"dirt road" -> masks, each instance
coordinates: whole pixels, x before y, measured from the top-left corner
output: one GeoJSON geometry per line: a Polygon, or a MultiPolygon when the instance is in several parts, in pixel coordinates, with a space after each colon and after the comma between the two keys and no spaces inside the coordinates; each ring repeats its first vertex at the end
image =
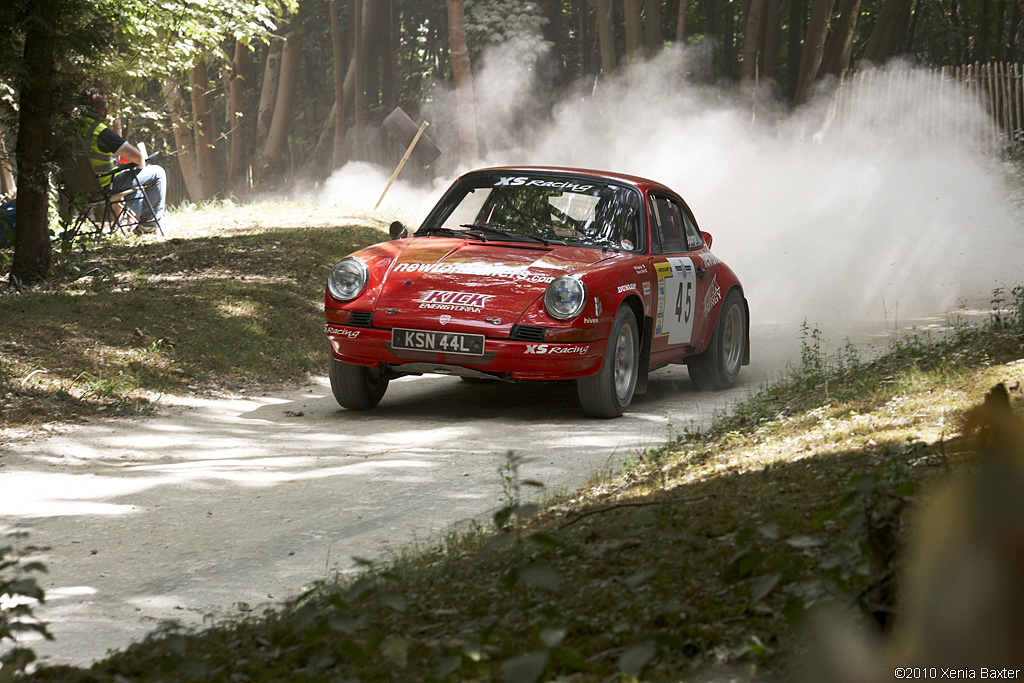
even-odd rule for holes
{"type": "Polygon", "coordinates": [[[510,451],[525,459],[519,476],[544,481],[549,492],[571,488],[643,449],[664,443],[671,430],[704,423],[785,362],[762,358],[743,373],[740,387],[724,393],[695,392],[683,367],[671,367],[652,374],[648,395],[637,397],[630,412],[616,420],[592,420],[581,414],[573,384],[470,384],[451,377],[429,376],[394,381],[379,409],[366,413],[343,411],[335,403],[326,378],[281,393],[221,399],[164,399],[157,416],[90,424],[20,439],[0,447],[0,534],[16,528],[30,532],[30,543],[50,547],[40,559],[50,568],[43,581],[48,601],[36,611],[50,626],[56,641],[28,643],[48,662],[86,664],[147,634],[167,619],[193,626],[261,609],[293,595],[312,582],[355,569],[354,557],[382,559],[411,542],[427,542],[458,523],[487,518],[505,497],[500,470],[510,451]]]}

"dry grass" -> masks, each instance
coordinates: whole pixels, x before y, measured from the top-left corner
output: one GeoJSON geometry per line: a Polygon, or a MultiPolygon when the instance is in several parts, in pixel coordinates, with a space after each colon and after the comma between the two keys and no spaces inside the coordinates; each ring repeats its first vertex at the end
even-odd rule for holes
{"type": "Polygon", "coordinates": [[[325,373],[322,307],[324,282],[332,262],[350,252],[383,238],[383,224],[363,217],[339,217],[322,207],[283,204],[269,206],[223,207],[173,214],[168,238],[112,239],[78,247],[55,267],[56,277],[48,286],[24,292],[3,289],[0,293],[0,429],[75,420],[88,415],[151,411],[160,394],[221,392],[300,380],[311,373],[325,373]]]}

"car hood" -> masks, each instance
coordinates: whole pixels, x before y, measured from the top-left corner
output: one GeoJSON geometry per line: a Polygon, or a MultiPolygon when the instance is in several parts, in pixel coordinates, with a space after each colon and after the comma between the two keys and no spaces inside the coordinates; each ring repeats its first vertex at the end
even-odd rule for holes
{"type": "Polygon", "coordinates": [[[440,323],[450,330],[495,335],[508,334],[516,321],[543,293],[548,283],[563,274],[577,272],[610,256],[601,250],[566,246],[511,246],[493,241],[485,243],[458,239],[429,237],[412,239],[393,261],[377,297],[375,323],[385,327],[435,327],[440,323]]]}

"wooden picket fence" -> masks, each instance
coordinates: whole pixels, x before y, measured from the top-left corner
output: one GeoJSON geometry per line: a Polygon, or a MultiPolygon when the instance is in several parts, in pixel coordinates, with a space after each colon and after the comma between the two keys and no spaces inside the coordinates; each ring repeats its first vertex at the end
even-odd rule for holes
{"type": "Polygon", "coordinates": [[[837,133],[841,135],[845,125],[865,116],[864,97],[867,92],[875,93],[874,116],[892,121],[906,118],[898,115],[907,111],[915,112],[914,130],[903,131],[909,134],[921,134],[942,140],[970,138],[1009,158],[1024,158],[1024,64],[997,62],[928,69],[915,68],[869,69],[845,72],[836,91],[831,114],[837,133]],[[990,125],[980,126],[967,119],[949,115],[951,103],[979,102],[990,117],[990,125]]]}

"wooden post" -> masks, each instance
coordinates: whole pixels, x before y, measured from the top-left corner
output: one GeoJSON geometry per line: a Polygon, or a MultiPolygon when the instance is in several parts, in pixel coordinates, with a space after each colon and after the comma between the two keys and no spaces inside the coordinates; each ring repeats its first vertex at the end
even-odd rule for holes
{"type": "Polygon", "coordinates": [[[374,208],[375,211],[380,205],[383,199],[406,162],[427,126],[428,122],[424,121],[419,128],[417,132],[393,173],[374,208]]]}

